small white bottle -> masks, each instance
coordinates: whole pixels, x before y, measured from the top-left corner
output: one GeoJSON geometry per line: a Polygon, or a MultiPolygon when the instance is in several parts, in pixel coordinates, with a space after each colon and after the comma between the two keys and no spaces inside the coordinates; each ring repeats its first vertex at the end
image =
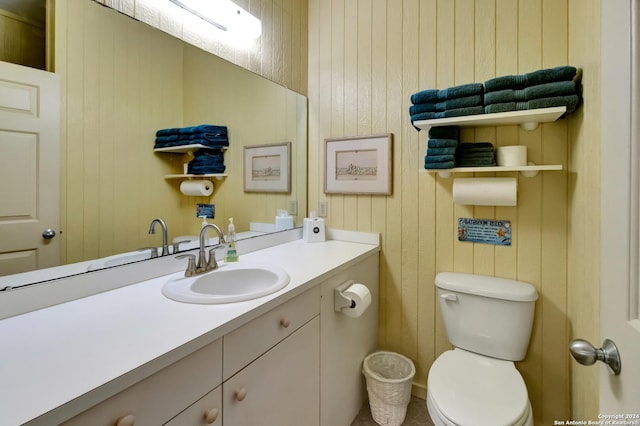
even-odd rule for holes
{"type": "Polygon", "coordinates": [[[198,217],[202,219],[201,228],[203,228],[208,224],[207,219],[207,217],[205,216],[200,216],[198,217]]]}
{"type": "Polygon", "coordinates": [[[236,262],[239,260],[236,249],[236,240],[235,227],[233,223],[233,218],[229,218],[229,223],[228,227],[227,240],[228,247],[227,252],[225,258],[225,262],[236,262]]]}

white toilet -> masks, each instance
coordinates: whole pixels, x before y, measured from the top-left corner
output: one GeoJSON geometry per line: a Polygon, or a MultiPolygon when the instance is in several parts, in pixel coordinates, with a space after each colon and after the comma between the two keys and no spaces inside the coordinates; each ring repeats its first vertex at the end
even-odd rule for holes
{"type": "Polygon", "coordinates": [[[427,408],[435,426],[528,426],[533,425],[533,417],[525,382],[513,364],[525,357],[532,329],[535,302],[538,296],[534,287],[527,283],[487,276],[445,272],[437,274],[435,281],[442,314],[448,338],[455,348],[440,355],[429,370],[427,388],[427,408]]]}

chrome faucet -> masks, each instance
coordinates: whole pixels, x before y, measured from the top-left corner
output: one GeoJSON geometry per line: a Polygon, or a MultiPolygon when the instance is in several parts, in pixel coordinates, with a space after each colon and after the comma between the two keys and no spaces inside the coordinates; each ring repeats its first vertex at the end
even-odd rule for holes
{"type": "Polygon", "coordinates": [[[202,273],[211,270],[217,269],[218,265],[215,256],[215,251],[219,248],[226,247],[226,244],[223,233],[217,225],[209,223],[201,228],[199,239],[199,255],[196,269],[196,273],[202,273]],[[213,246],[209,251],[209,255],[208,260],[205,251],[205,239],[207,232],[210,228],[214,229],[218,235],[218,244],[213,246]]]}
{"type": "Polygon", "coordinates": [[[155,226],[158,222],[162,228],[162,236],[163,240],[162,247],[161,256],[165,256],[170,254],[168,244],[168,234],[167,227],[164,221],[160,218],[154,218],[151,223],[149,230],[149,234],[155,234],[155,226]]]}

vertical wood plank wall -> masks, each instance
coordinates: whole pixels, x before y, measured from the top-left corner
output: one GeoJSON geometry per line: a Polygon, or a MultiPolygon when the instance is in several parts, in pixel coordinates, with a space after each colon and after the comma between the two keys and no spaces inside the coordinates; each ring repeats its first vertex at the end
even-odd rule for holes
{"type": "MultiPolygon", "coordinates": [[[[147,235],[150,220],[160,215],[169,225],[170,237],[196,234],[200,224],[195,218],[195,203],[210,202],[209,198],[184,197],[179,193],[179,181],[166,181],[164,175],[180,172],[182,157],[173,155],[155,155],[151,152],[155,129],[195,123],[187,114],[194,114],[186,95],[193,82],[184,62],[187,55],[182,41],[169,33],[162,32],[89,0],[72,0],[56,3],[56,72],[62,76],[63,91],[62,180],[62,220],[64,261],[71,262],[101,257],[142,247],[160,244],[160,235],[147,235]]],[[[256,50],[250,66],[304,93],[300,86],[306,86],[306,48],[301,45],[306,38],[306,10],[302,2],[268,0],[270,12],[264,12],[263,23],[270,40],[265,48],[256,50]],[[274,50],[286,51],[287,66],[273,66],[272,54],[274,50]],[[275,9],[280,18],[272,19],[275,9]]],[[[243,135],[250,131],[253,138],[244,138],[252,144],[283,142],[306,137],[305,133],[293,135],[278,127],[289,115],[263,114],[274,122],[269,130],[245,125],[243,135]]],[[[298,111],[306,106],[301,97],[277,84],[260,79],[264,84],[272,86],[271,93],[289,92],[273,100],[272,106],[282,106],[282,112],[292,113],[290,126],[306,128],[306,117],[297,118],[298,111]]],[[[238,173],[226,187],[225,207],[230,206],[231,189],[242,188],[232,182],[241,182],[241,164],[232,165],[235,154],[226,159],[226,165],[238,173]]],[[[288,208],[282,195],[272,202],[262,196],[262,205],[270,214],[256,219],[272,222],[277,208],[288,208]]],[[[131,4],[131,11],[148,17],[153,15],[143,13],[148,2],[139,1],[135,6],[129,2],[118,2],[121,9],[131,4]]],[[[303,199],[306,192],[305,178],[293,181],[295,197],[303,199]]],[[[217,223],[224,226],[226,209],[220,207],[217,223]]],[[[222,53],[233,56],[239,51],[228,48],[222,53]]],[[[242,211],[255,212],[256,203],[242,211]]],[[[302,167],[306,167],[306,155],[302,152],[302,167]]],[[[300,206],[299,212],[304,215],[306,206],[300,206]]],[[[240,143],[236,152],[243,152],[240,143]]]]}
{"type": "Polygon", "coordinates": [[[45,31],[44,24],[32,21],[0,8],[0,60],[36,68],[41,69],[45,69],[45,31]]]}
{"type": "MultiPolygon", "coordinates": [[[[576,317],[584,316],[597,299],[597,294],[582,302],[581,286],[598,293],[597,275],[587,277],[598,261],[597,214],[584,212],[598,207],[597,194],[584,185],[597,182],[598,138],[582,130],[582,120],[599,120],[598,106],[590,96],[585,101],[591,106],[575,115],[526,133],[515,126],[462,130],[462,141],[489,141],[499,145],[527,145],[530,162],[564,165],[563,171],[541,173],[535,178],[524,178],[515,173],[503,175],[518,177],[518,205],[514,207],[477,207],[452,204],[452,180],[421,172],[427,136],[410,125],[408,111],[410,94],[422,89],[446,87],[571,63],[594,74],[585,76],[589,96],[598,90],[599,53],[590,42],[599,40],[599,32],[582,42],[580,33],[599,17],[597,0],[573,17],[568,14],[582,7],[567,0],[419,0],[389,1],[309,0],[309,210],[316,209],[319,201],[329,201],[328,226],[382,233],[379,338],[380,347],[406,354],[417,363],[413,394],[425,397],[428,368],[439,354],[450,348],[438,310],[433,283],[436,272],[453,271],[493,275],[531,282],[540,294],[535,311],[535,323],[527,358],[516,365],[527,383],[536,421],[545,424],[570,418],[571,406],[570,360],[567,349],[575,319],[592,335],[598,323],[571,317],[570,306],[577,310],[576,317]],[[389,196],[331,195],[323,193],[324,138],[385,133],[393,133],[393,194],[389,196]],[[503,247],[457,242],[458,217],[509,219],[512,224],[512,246],[503,247]],[[576,175],[589,177],[574,185],[576,175]],[[578,54],[571,54],[570,35],[578,54]]],[[[585,414],[597,412],[597,383],[579,391],[585,414]]]]}

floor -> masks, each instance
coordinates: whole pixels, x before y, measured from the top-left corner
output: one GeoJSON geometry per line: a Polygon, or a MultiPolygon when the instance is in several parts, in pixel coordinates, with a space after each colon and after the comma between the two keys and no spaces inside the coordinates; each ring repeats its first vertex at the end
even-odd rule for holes
{"type": "MultiPolygon", "coordinates": [[[[407,412],[402,426],[432,426],[434,425],[429,416],[427,410],[425,400],[413,396],[407,408],[407,412]]],[[[366,402],[361,409],[357,416],[352,423],[351,426],[376,426],[377,424],[372,418],[368,402],[366,402]]]]}

